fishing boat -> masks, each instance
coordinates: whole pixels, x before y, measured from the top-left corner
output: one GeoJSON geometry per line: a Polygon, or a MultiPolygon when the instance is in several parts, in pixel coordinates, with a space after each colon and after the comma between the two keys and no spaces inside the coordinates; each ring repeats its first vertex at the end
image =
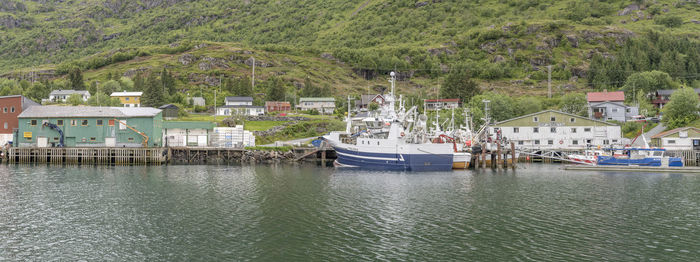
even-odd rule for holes
{"type": "Polygon", "coordinates": [[[613,152],[613,154],[609,156],[597,156],[597,165],[606,166],[642,166],[665,167],[683,167],[683,162],[681,157],[669,157],[664,155],[666,150],[659,148],[611,148],[605,150],[613,152]]]}
{"type": "Polygon", "coordinates": [[[566,155],[569,159],[575,162],[589,164],[596,164],[598,156],[603,156],[607,154],[602,150],[586,150],[581,154],[570,154],[566,155]]]}
{"type": "Polygon", "coordinates": [[[403,171],[447,171],[453,169],[454,153],[454,143],[435,143],[431,138],[427,128],[427,116],[418,114],[416,105],[406,110],[402,99],[397,100],[394,94],[396,77],[395,72],[390,73],[391,93],[385,96],[385,102],[378,111],[363,119],[360,126],[352,127],[352,119],[349,114],[346,120],[346,130],[342,132],[332,132],[322,138],[336,150],[337,158],[334,163],[337,167],[347,167],[369,169],[403,171]],[[396,108],[398,101],[398,111],[396,108]]]}

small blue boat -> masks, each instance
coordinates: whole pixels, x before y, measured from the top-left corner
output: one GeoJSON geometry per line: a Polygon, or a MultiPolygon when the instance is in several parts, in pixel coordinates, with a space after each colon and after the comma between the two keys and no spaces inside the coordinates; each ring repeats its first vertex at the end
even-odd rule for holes
{"type": "Polygon", "coordinates": [[[653,148],[626,148],[620,149],[616,148],[604,149],[613,152],[612,156],[598,156],[597,165],[610,166],[644,166],[667,167],[683,167],[683,160],[679,157],[672,157],[664,156],[665,149],[653,148]],[[618,152],[622,154],[614,154],[618,152]]]}

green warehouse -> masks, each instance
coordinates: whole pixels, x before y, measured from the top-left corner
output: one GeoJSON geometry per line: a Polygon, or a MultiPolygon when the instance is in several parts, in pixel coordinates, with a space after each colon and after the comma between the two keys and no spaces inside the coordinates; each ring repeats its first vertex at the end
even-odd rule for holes
{"type": "Polygon", "coordinates": [[[60,146],[62,136],[64,147],[162,147],[162,111],[156,108],[140,107],[130,108],[126,107],[48,106],[35,106],[23,111],[18,117],[20,126],[15,134],[16,147],[55,147],[60,146]]]}

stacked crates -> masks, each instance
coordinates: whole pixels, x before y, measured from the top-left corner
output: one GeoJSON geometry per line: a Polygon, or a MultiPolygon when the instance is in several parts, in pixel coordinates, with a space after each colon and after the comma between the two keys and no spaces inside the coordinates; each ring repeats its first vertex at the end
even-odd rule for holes
{"type": "Polygon", "coordinates": [[[214,147],[227,148],[239,148],[255,146],[255,137],[252,132],[244,130],[242,125],[238,125],[234,127],[215,127],[212,134],[211,138],[211,142],[214,147]]]}

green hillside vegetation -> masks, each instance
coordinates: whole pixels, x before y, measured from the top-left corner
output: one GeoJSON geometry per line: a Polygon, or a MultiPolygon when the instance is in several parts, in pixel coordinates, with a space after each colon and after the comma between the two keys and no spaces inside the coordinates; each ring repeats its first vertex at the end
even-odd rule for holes
{"type": "Polygon", "coordinates": [[[336,96],[341,115],[345,109],[345,96],[381,92],[386,89],[388,71],[398,72],[398,88],[416,105],[422,98],[459,97],[478,114],[479,98],[489,97],[505,110],[496,120],[532,111],[551,108],[581,114],[581,96],[572,96],[589,90],[622,89],[631,93],[684,86],[700,87],[699,4],[695,1],[543,0],[417,1],[361,0],[295,1],[228,1],[140,0],[30,1],[0,0],[0,78],[0,95],[21,93],[38,100],[47,96],[51,89],[77,88],[105,95],[113,91],[144,91],[147,105],[174,103],[189,107],[188,97],[204,96],[209,108],[190,108],[201,112],[211,109],[215,95],[218,106],[227,95],[253,95],[260,106],[264,100],[286,100],[294,103],[299,96],[336,96]],[[549,65],[551,65],[554,93],[553,98],[545,99],[549,65]],[[252,84],[253,57],[255,61],[255,88],[252,84]],[[464,90],[464,84],[479,87],[464,90]]]}

